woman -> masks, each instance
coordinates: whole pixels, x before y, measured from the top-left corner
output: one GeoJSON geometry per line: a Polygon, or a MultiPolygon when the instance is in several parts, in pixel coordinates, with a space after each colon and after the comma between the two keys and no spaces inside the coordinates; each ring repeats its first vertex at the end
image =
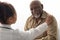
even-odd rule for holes
{"type": "Polygon", "coordinates": [[[48,27],[47,24],[49,25],[51,23],[50,19],[46,19],[48,20],[46,22],[42,24],[37,27],[27,31],[25,31],[21,32],[23,31],[13,30],[10,26],[16,22],[17,17],[14,7],[10,4],[2,2],[0,2],[0,24],[1,22],[0,29],[0,40],[33,40],[34,39],[45,31],[47,28],[48,27]]]}

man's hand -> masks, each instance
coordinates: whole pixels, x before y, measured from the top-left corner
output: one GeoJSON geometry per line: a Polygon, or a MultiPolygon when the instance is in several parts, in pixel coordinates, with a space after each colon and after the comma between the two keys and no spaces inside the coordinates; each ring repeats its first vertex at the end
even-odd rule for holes
{"type": "Polygon", "coordinates": [[[46,19],[46,21],[45,21],[48,25],[51,24],[52,20],[53,20],[51,15],[49,15],[46,19]]]}

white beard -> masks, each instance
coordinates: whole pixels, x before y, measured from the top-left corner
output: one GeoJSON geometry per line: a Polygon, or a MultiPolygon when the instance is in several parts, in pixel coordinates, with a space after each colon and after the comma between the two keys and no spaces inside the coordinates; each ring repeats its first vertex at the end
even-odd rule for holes
{"type": "Polygon", "coordinates": [[[40,17],[40,15],[36,15],[33,17],[38,18],[40,17]]]}

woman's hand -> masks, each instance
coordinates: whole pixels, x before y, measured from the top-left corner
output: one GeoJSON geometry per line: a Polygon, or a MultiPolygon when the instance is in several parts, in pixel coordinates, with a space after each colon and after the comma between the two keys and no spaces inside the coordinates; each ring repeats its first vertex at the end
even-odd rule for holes
{"type": "Polygon", "coordinates": [[[47,17],[45,23],[46,21],[47,25],[51,24],[51,23],[53,19],[51,15],[47,15],[49,16],[47,17]]]}

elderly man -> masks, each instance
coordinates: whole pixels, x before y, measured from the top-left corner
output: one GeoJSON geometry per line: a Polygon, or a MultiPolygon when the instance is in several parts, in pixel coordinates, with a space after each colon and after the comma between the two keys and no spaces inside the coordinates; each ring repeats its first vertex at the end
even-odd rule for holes
{"type": "MultiPolygon", "coordinates": [[[[33,28],[34,28],[41,24],[45,22],[45,19],[51,14],[49,14],[45,11],[43,10],[43,6],[40,1],[37,1],[35,0],[31,2],[30,7],[30,8],[32,15],[27,19],[25,27],[24,26],[25,31],[30,29],[33,28]]],[[[52,20],[53,20],[50,25],[47,26],[49,26],[47,30],[41,35],[34,39],[35,40],[57,40],[57,24],[56,20],[52,15],[52,20]]]]}

